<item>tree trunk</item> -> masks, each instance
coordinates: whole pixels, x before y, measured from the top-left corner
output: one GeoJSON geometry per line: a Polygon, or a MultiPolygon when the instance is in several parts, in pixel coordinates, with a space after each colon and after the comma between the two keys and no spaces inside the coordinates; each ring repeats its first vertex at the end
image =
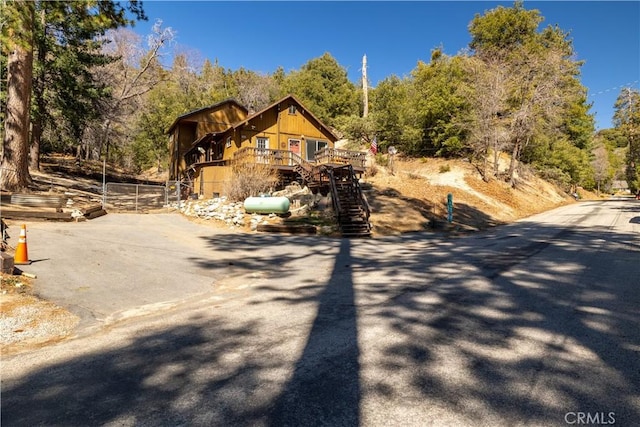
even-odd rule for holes
{"type": "Polygon", "coordinates": [[[519,156],[521,145],[520,139],[516,138],[514,142],[508,173],[508,181],[510,185],[515,186],[515,172],[517,163],[519,156]]]}
{"type": "Polygon", "coordinates": [[[499,167],[499,157],[500,153],[498,151],[498,146],[496,143],[494,147],[493,162],[493,171],[494,177],[498,177],[500,172],[499,167]]]}
{"type": "Polygon", "coordinates": [[[483,160],[483,168],[482,177],[485,182],[489,182],[488,172],[489,168],[489,157],[488,159],[489,154],[488,151],[484,153],[483,160]]]}
{"type": "Polygon", "coordinates": [[[3,151],[0,174],[0,188],[10,191],[19,191],[27,188],[31,181],[28,166],[30,107],[31,86],[32,82],[33,52],[32,35],[33,7],[26,2],[16,3],[22,9],[17,24],[23,26],[16,31],[23,31],[23,38],[15,37],[7,59],[7,90],[5,132],[3,143],[3,151]]]}

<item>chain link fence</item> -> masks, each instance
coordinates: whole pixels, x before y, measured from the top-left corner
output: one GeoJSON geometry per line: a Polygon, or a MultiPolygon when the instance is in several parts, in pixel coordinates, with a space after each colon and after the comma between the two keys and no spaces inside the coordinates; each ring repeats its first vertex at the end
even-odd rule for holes
{"type": "Polygon", "coordinates": [[[171,205],[180,201],[181,195],[181,188],[183,184],[179,181],[170,181],[163,185],[134,184],[122,183],[106,183],[104,188],[103,199],[104,206],[108,209],[131,211],[137,212],[142,211],[156,210],[164,208],[168,209],[171,205]]]}

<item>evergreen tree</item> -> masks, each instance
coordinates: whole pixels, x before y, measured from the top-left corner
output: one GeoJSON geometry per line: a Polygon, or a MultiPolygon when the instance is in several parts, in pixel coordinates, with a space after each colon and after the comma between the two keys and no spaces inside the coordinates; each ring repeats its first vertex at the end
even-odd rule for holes
{"type": "Polygon", "coordinates": [[[281,89],[283,94],[291,93],[295,96],[321,120],[328,125],[334,125],[337,118],[341,116],[357,115],[359,110],[359,101],[355,85],[348,80],[347,73],[328,52],[322,56],[311,60],[302,66],[300,70],[291,73],[285,77],[281,89]]]}
{"type": "Polygon", "coordinates": [[[562,150],[563,155],[575,153],[577,158],[567,163],[566,171],[574,180],[583,175],[582,168],[569,166],[575,161],[585,165],[585,157],[579,149],[590,150],[589,142],[593,131],[593,120],[588,113],[589,106],[585,101],[585,91],[578,80],[581,63],[576,61],[571,41],[566,33],[557,27],[550,26],[537,33],[537,28],[542,20],[538,10],[525,10],[521,2],[516,2],[512,8],[499,7],[488,12],[483,16],[476,15],[470,26],[472,38],[470,45],[475,55],[483,61],[497,65],[504,71],[507,78],[504,87],[506,110],[501,114],[505,119],[511,160],[507,179],[513,184],[518,161],[525,158],[532,162],[549,160],[551,156],[537,157],[544,152],[540,146],[548,142],[547,135],[554,135],[555,140],[564,140],[579,150],[562,150]]]}
{"type": "MultiPolygon", "coordinates": [[[[4,53],[10,53],[7,74],[7,107],[10,113],[4,122],[5,133],[2,162],[3,171],[8,171],[0,176],[0,187],[15,190],[24,189],[30,182],[27,158],[29,143],[29,129],[32,118],[29,108],[32,96],[31,84],[35,77],[34,92],[33,133],[34,155],[38,155],[41,136],[53,109],[57,114],[55,122],[66,121],[72,138],[78,138],[84,121],[91,116],[92,108],[87,108],[100,94],[100,88],[92,85],[89,69],[103,58],[99,51],[99,38],[106,30],[134,23],[127,15],[132,14],[133,19],[146,19],[140,3],[136,0],[130,1],[124,7],[120,2],[91,0],[82,2],[68,1],[53,2],[39,1],[34,2],[28,1],[2,2],[3,16],[8,17],[7,24],[2,27],[2,46],[7,49],[4,53]],[[34,46],[37,46],[36,67],[34,76],[33,57],[34,46]],[[14,93],[22,94],[16,99],[14,93]]],[[[47,123],[55,123],[52,118],[47,123]]]]}
{"type": "Polygon", "coordinates": [[[614,125],[627,140],[626,172],[626,176],[630,189],[634,192],[640,190],[640,90],[629,88],[623,88],[618,97],[615,104],[614,125]]]}
{"type": "Polygon", "coordinates": [[[419,135],[420,130],[411,123],[411,119],[408,114],[409,105],[410,81],[393,75],[381,81],[370,94],[370,111],[369,116],[373,122],[379,150],[384,151],[388,146],[393,145],[406,152],[414,152],[414,138],[419,135]]]}
{"type": "Polygon", "coordinates": [[[2,15],[6,21],[2,27],[1,44],[3,50],[2,55],[7,57],[7,83],[6,114],[3,125],[4,129],[3,137],[2,156],[0,164],[0,189],[14,191],[26,188],[31,181],[28,169],[28,140],[30,119],[29,115],[32,73],[33,65],[33,40],[34,4],[29,1],[14,1],[12,2],[2,2],[2,15]]]}
{"type": "Polygon", "coordinates": [[[464,79],[465,71],[462,66],[464,60],[461,56],[450,57],[442,53],[439,48],[432,52],[432,61],[428,64],[420,61],[412,72],[413,88],[412,111],[415,111],[415,126],[420,129],[420,140],[415,148],[418,153],[445,156],[458,156],[468,154],[468,148],[465,144],[466,136],[466,129],[459,125],[467,110],[467,102],[460,93],[468,86],[464,79]]]}

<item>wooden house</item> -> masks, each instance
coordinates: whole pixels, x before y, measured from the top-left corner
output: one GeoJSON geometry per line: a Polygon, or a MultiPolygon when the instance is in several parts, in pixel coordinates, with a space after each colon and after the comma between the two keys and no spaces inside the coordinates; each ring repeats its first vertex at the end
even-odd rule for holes
{"type": "Polygon", "coordinates": [[[168,131],[171,150],[171,179],[182,180],[190,185],[192,192],[207,197],[225,194],[225,185],[231,178],[231,165],[244,162],[263,163],[277,169],[284,183],[289,182],[298,175],[311,185],[314,165],[351,165],[357,174],[364,172],[366,153],[361,152],[335,149],[335,143],[338,137],[291,94],[257,112],[250,115],[246,108],[231,99],[185,114],[177,118],[168,131]]]}
{"type": "Polygon", "coordinates": [[[366,152],[335,149],[337,136],[294,97],[290,95],[275,102],[262,110],[252,114],[235,100],[230,99],[183,115],[177,118],[168,131],[171,150],[171,178],[187,184],[190,193],[207,198],[225,194],[225,188],[232,179],[234,166],[260,163],[277,170],[281,187],[294,180],[306,185],[315,193],[330,194],[337,222],[344,236],[370,236],[369,209],[358,182],[360,176],[365,170],[366,152]]]}
{"type": "Polygon", "coordinates": [[[215,135],[225,131],[236,123],[245,119],[248,115],[248,109],[233,99],[227,99],[220,102],[182,115],[177,118],[166,132],[169,136],[170,162],[170,180],[180,180],[187,169],[185,155],[194,145],[210,139],[215,135]]]}

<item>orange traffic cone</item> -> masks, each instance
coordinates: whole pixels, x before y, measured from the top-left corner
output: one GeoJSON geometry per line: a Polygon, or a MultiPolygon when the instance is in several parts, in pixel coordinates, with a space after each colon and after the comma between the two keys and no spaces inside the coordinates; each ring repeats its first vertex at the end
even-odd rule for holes
{"type": "Polygon", "coordinates": [[[14,259],[14,265],[26,265],[32,263],[29,261],[28,254],[26,234],[26,225],[23,224],[21,228],[20,234],[17,247],[15,252],[14,259]]]}

